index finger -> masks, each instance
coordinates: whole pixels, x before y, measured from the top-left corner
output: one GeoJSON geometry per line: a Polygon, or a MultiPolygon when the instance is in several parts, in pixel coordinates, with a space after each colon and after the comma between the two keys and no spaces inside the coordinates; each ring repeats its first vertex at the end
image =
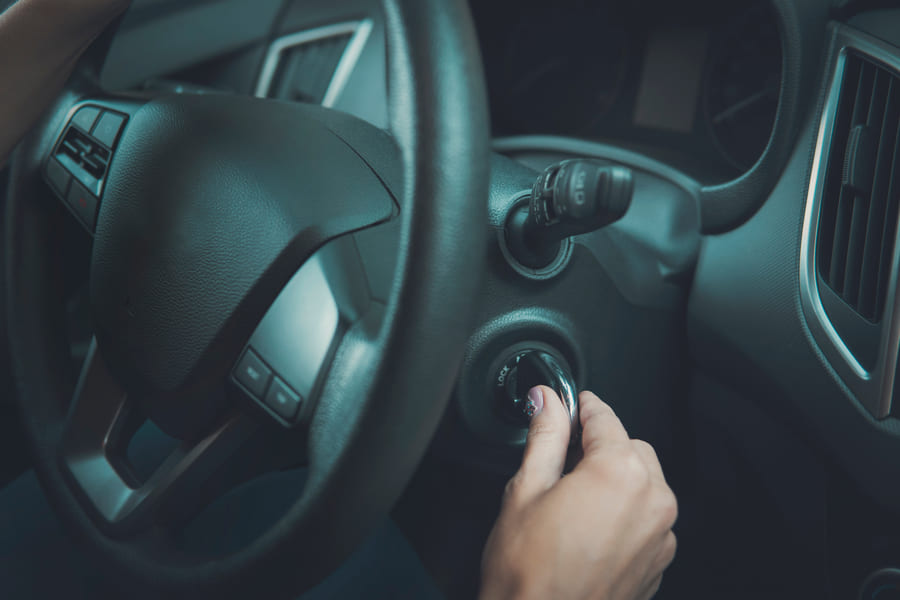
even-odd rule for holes
{"type": "Polygon", "coordinates": [[[557,395],[550,387],[539,386],[529,391],[529,399],[535,398],[535,393],[540,406],[540,411],[531,421],[520,472],[523,482],[524,493],[529,496],[545,491],[558,483],[564,467],[570,438],[570,425],[568,415],[557,395]]]}
{"type": "Polygon", "coordinates": [[[611,407],[593,393],[585,391],[579,395],[580,411],[580,418],[582,426],[582,447],[586,457],[596,452],[606,445],[628,443],[630,439],[623,425],[611,407]]]}

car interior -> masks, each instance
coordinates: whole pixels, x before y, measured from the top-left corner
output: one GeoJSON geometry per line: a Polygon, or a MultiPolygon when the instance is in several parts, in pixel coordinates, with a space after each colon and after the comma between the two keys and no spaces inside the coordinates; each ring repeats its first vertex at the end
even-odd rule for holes
{"type": "Polygon", "coordinates": [[[483,546],[499,512],[504,486],[520,465],[528,424],[522,404],[531,384],[554,386],[577,423],[577,390],[592,390],[612,406],[632,437],[652,443],[678,500],[678,551],[656,598],[887,600],[900,597],[900,399],[894,408],[900,361],[900,4],[890,0],[492,0],[403,2],[366,0],[136,0],[84,55],[67,87],[0,173],[3,216],[0,376],[0,490],[33,468],[66,531],[128,585],[167,597],[294,597],[326,576],[386,517],[396,524],[444,598],[477,597],[483,546]]]}

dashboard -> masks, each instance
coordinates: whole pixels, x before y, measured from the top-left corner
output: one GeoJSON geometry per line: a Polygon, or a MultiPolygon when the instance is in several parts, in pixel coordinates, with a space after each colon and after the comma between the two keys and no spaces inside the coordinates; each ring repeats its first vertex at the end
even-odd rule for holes
{"type": "MultiPolygon", "coordinates": [[[[727,3],[699,0],[675,4],[661,0],[619,2],[486,0],[471,3],[482,49],[489,90],[494,137],[554,135],[606,142],[645,154],[680,169],[703,183],[720,183],[742,175],[760,158],[769,140],[779,99],[782,55],[775,17],[767,0],[742,0],[727,3]]],[[[124,21],[103,76],[111,89],[201,90],[246,93],[255,91],[267,47],[292,33],[335,25],[326,2],[316,1],[284,10],[276,0],[194,0],[187,11],[166,0],[138,0],[124,21]],[[160,47],[147,53],[148,44],[160,47]]],[[[372,50],[361,58],[368,63],[353,72],[350,90],[337,106],[384,127],[387,121],[383,58],[372,50]]],[[[344,3],[338,21],[349,22],[368,12],[379,22],[378,9],[359,1],[344,3]]],[[[384,41],[377,26],[367,46],[374,49],[384,41]]]]}
{"type": "Polygon", "coordinates": [[[473,3],[488,79],[495,136],[550,134],[605,141],[639,151],[677,167],[704,181],[725,181],[748,170],[761,156],[771,133],[778,101],[781,71],[781,50],[775,17],[768,1],[670,3],[657,0],[630,2],[587,2],[575,0],[550,3],[493,1],[473,3]]]}
{"type": "MultiPolygon", "coordinates": [[[[818,518],[843,535],[824,561],[844,568],[834,597],[850,597],[876,565],[900,565],[900,471],[900,411],[895,392],[900,305],[897,293],[900,254],[889,226],[870,244],[860,222],[880,223],[861,198],[867,194],[863,164],[872,164],[894,213],[878,205],[885,222],[897,221],[895,165],[890,139],[870,141],[881,123],[895,134],[900,116],[900,11],[888,2],[823,0],[555,1],[472,0],[471,6],[484,60],[495,146],[495,187],[507,186],[520,196],[543,166],[578,155],[629,165],[640,174],[642,201],[620,224],[577,240],[574,262],[594,279],[565,275],[549,282],[520,277],[491,263],[494,286],[485,293],[485,327],[529,326],[535,315],[561,317],[545,329],[567,330],[548,341],[591,351],[569,361],[581,372],[580,382],[605,387],[610,396],[640,398],[615,408],[631,431],[702,454],[700,421],[746,462],[764,490],[791,507],[775,516],[802,515],[790,524],[801,528],[818,518]],[[842,88],[881,90],[845,120],[844,134],[834,135],[842,88]],[[874,273],[876,294],[844,291],[843,278],[855,270],[874,273]],[[822,269],[825,242],[841,262],[840,286],[822,269]],[[848,54],[860,54],[867,62],[842,79],[848,54]],[[885,530],[887,541],[875,550],[855,552],[885,530]],[[575,315],[598,315],[590,327],[575,327],[575,315]],[[823,209],[830,188],[836,189],[834,208],[823,209]],[[877,255],[882,262],[870,269],[864,257],[877,255]],[[859,346],[873,354],[868,362],[859,357],[859,346]]],[[[136,0],[114,40],[102,78],[107,89],[145,94],[247,94],[285,101],[321,103],[387,128],[390,120],[383,14],[375,0],[136,0]]],[[[510,453],[498,457],[455,432],[441,432],[455,456],[508,467],[510,453]]],[[[492,228],[501,230],[509,199],[491,196],[492,228]]],[[[465,417],[448,410],[446,428],[462,429],[465,417]]],[[[715,473],[715,485],[731,484],[729,466],[715,473]]],[[[733,494],[740,509],[750,496],[745,483],[733,494]]],[[[802,532],[820,546],[819,530],[802,532]]],[[[797,566],[819,575],[815,564],[797,566]]]]}
{"type": "MultiPolygon", "coordinates": [[[[844,462],[884,498],[900,498],[899,486],[888,485],[875,447],[900,447],[895,419],[875,420],[853,397],[847,374],[801,308],[800,283],[801,227],[826,82],[831,82],[835,41],[826,21],[827,5],[817,0],[741,0],[736,2],[639,0],[624,2],[482,0],[471,4],[483,54],[496,147],[536,168],[555,158],[581,154],[613,157],[665,177],[697,198],[704,236],[696,268],[678,276],[691,285],[687,312],[693,364],[745,382],[747,358],[779,392],[796,414],[819,425],[821,439],[845,440],[844,462]],[[785,26],[798,35],[802,62],[786,61],[785,26]],[[811,390],[847,410],[824,412],[806,399],[811,390]],[[531,143],[548,150],[536,158],[521,150],[531,143]],[[786,106],[794,111],[775,128],[777,113],[786,106]],[[731,361],[723,365],[724,348],[734,351],[731,361]]],[[[278,0],[136,0],[116,36],[102,77],[107,89],[151,93],[251,93],[291,101],[319,101],[387,128],[389,117],[384,21],[379,4],[368,0],[282,2],[278,0]],[[343,73],[338,92],[331,77],[319,82],[303,80],[307,59],[328,72],[343,73]]],[[[863,14],[849,23],[890,41],[894,11],[864,12],[882,2],[838,2],[833,15],[863,14]]],[[[600,256],[605,268],[615,279],[616,267],[600,256]]]]}

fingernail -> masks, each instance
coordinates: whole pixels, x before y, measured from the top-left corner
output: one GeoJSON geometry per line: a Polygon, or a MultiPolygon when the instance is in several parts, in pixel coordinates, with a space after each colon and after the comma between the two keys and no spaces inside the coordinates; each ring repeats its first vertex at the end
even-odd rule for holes
{"type": "Polygon", "coordinates": [[[528,417],[532,418],[541,412],[544,404],[543,399],[543,394],[541,388],[536,386],[529,391],[527,401],[525,407],[525,412],[528,417]]]}

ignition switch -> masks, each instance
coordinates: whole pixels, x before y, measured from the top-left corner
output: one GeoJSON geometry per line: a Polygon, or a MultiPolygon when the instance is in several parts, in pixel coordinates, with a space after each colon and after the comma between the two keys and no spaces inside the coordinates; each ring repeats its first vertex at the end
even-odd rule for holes
{"type": "Polygon", "coordinates": [[[573,441],[577,439],[579,428],[579,418],[577,392],[573,378],[562,362],[549,353],[541,350],[523,350],[509,357],[503,364],[495,378],[495,397],[497,413],[510,424],[527,429],[529,422],[529,413],[533,408],[529,406],[527,395],[531,388],[538,385],[544,385],[554,390],[560,398],[569,416],[573,441]]]}

